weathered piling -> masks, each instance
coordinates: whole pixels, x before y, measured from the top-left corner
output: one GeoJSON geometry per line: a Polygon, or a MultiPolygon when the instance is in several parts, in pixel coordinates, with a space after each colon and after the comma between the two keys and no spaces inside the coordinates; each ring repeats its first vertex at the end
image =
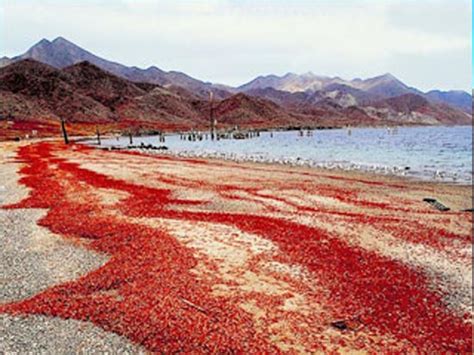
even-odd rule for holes
{"type": "Polygon", "coordinates": [[[69,144],[69,140],[65,124],[65,120],[61,118],[61,128],[65,144],[69,144]]]}

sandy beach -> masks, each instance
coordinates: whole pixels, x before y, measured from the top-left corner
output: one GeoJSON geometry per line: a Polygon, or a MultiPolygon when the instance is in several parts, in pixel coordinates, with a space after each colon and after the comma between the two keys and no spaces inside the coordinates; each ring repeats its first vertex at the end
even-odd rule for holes
{"type": "Polygon", "coordinates": [[[78,144],[65,145],[58,141],[36,141],[0,144],[0,237],[3,247],[1,253],[0,332],[6,336],[0,345],[0,352],[69,350],[76,351],[180,352],[301,353],[330,352],[368,352],[467,353],[472,351],[472,213],[463,210],[472,208],[472,186],[419,182],[401,178],[277,165],[141,154],[136,152],[102,150],[78,144]],[[427,197],[436,199],[451,209],[443,213],[422,200],[427,197]]]}

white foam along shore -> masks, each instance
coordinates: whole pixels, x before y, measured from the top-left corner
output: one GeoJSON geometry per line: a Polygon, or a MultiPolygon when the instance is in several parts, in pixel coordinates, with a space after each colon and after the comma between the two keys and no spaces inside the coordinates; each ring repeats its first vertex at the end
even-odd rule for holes
{"type": "Polygon", "coordinates": [[[306,136],[294,131],[266,132],[256,137],[248,139],[222,139],[218,141],[207,139],[192,140],[178,135],[167,135],[164,142],[156,136],[134,137],[132,147],[127,137],[103,140],[103,146],[141,150],[148,153],[170,154],[181,157],[212,158],[231,160],[237,162],[250,162],[280,164],[349,171],[368,172],[383,175],[403,176],[420,180],[472,185],[472,128],[459,127],[434,127],[400,128],[396,130],[369,128],[355,128],[351,130],[314,131],[311,135],[306,136]],[[169,150],[147,149],[165,146],[169,150]]]}
{"type": "Polygon", "coordinates": [[[189,150],[175,151],[167,149],[153,149],[137,146],[129,147],[115,146],[111,145],[103,149],[126,149],[130,151],[135,151],[144,154],[164,155],[182,158],[221,159],[241,163],[248,162],[266,164],[275,164],[313,168],[319,168],[327,170],[346,171],[354,171],[366,173],[371,173],[388,176],[393,176],[411,178],[423,181],[430,181],[461,184],[472,184],[472,179],[464,179],[456,173],[440,172],[432,176],[413,171],[407,166],[389,166],[378,164],[367,164],[344,161],[345,162],[338,161],[318,162],[310,159],[306,159],[298,157],[286,157],[274,158],[260,154],[251,154],[231,153],[212,151],[189,150]]]}

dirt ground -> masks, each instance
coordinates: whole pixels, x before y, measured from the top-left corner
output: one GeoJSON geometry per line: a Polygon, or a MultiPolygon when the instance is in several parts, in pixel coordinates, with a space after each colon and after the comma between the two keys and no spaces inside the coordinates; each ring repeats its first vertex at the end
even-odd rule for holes
{"type": "MultiPolygon", "coordinates": [[[[472,208],[472,187],[411,181],[400,178],[282,166],[144,155],[131,152],[106,151],[80,145],[38,141],[31,144],[1,143],[1,211],[23,211],[31,216],[19,228],[36,228],[30,234],[43,236],[32,239],[32,258],[54,260],[49,265],[43,261],[40,271],[45,282],[34,287],[4,278],[1,288],[25,287],[27,291],[1,301],[0,312],[13,317],[45,316],[84,322],[120,337],[117,346],[132,346],[132,351],[167,352],[205,352],[230,351],[251,353],[370,352],[470,352],[472,348],[472,213],[463,210],[472,208]],[[439,211],[422,200],[427,197],[436,198],[451,209],[446,212],[439,211]],[[75,249],[63,261],[68,267],[59,265],[57,255],[70,246],[75,249]]],[[[6,243],[12,243],[18,232],[5,224],[2,230],[6,243]]]]}

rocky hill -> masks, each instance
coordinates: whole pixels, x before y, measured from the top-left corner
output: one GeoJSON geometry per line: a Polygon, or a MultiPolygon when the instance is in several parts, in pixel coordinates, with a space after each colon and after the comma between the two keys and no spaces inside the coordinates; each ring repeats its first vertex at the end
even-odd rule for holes
{"type": "Polygon", "coordinates": [[[426,93],[422,92],[416,88],[410,87],[389,73],[372,78],[362,79],[345,80],[338,77],[330,77],[320,76],[310,73],[299,75],[292,73],[288,73],[282,76],[271,75],[265,76],[261,76],[239,87],[239,91],[251,94],[257,92],[258,96],[272,99],[273,92],[268,92],[269,95],[262,95],[262,90],[273,89],[289,93],[306,93],[310,95],[316,93],[321,97],[331,97],[337,99],[345,106],[352,104],[363,104],[376,101],[380,99],[394,97],[406,94],[416,94],[424,97],[431,102],[436,103],[443,103],[464,111],[470,113],[472,112],[470,103],[471,99],[471,95],[463,91],[447,91],[433,90],[426,93]]]}
{"type": "Polygon", "coordinates": [[[42,40],[21,55],[11,58],[4,57],[0,59],[0,122],[40,122],[57,123],[61,118],[77,125],[104,125],[122,130],[132,127],[173,130],[195,128],[206,128],[209,120],[209,93],[214,93],[214,112],[220,127],[239,125],[255,127],[326,126],[359,125],[472,124],[472,95],[462,91],[445,91],[434,90],[424,93],[403,83],[392,75],[386,74],[372,78],[347,80],[336,77],[319,76],[312,73],[261,76],[237,88],[205,82],[176,71],[165,71],[153,66],[146,69],[130,67],[98,57],[63,38],[59,37],[52,41],[42,40]]]}
{"type": "MultiPolygon", "coordinates": [[[[43,122],[57,122],[61,119],[65,119],[71,124],[115,124],[119,127],[145,127],[157,129],[177,129],[206,128],[209,118],[209,102],[180,87],[166,88],[158,85],[131,82],[103,70],[88,62],[83,62],[60,69],[25,58],[0,69],[0,117],[14,121],[43,122]]],[[[215,117],[219,122],[220,127],[239,125],[243,126],[256,125],[263,127],[269,127],[273,125],[287,125],[299,122],[293,116],[271,101],[242,94],[238,94],[221,101],[217,100],[214,104],[215,117]]]]}
{"type": "Polygon", "coordinates": [[[191,77],[184,73],[176,71],[165,71],[154,66],[144,69],[126,66],[116,62],[104,59],[84,49],[62,37],[58,37],[51,41],[43,39],[34,45],[23,54],[10,58],[4,57],[0,63],[0,66],[25,59],[32,59],[49,65],[56,68],[61,69],[82,62],[86,61],[100,68],[113,74],[131,81],[152,83],[163,86],[178,85],[190,90],[201,92],[205,91],[206,98],[209,90],[215,91],[216,97],[229,96],[227,92],[218,87],[215,88],[211,83],[207,83],[191,77]]]}

